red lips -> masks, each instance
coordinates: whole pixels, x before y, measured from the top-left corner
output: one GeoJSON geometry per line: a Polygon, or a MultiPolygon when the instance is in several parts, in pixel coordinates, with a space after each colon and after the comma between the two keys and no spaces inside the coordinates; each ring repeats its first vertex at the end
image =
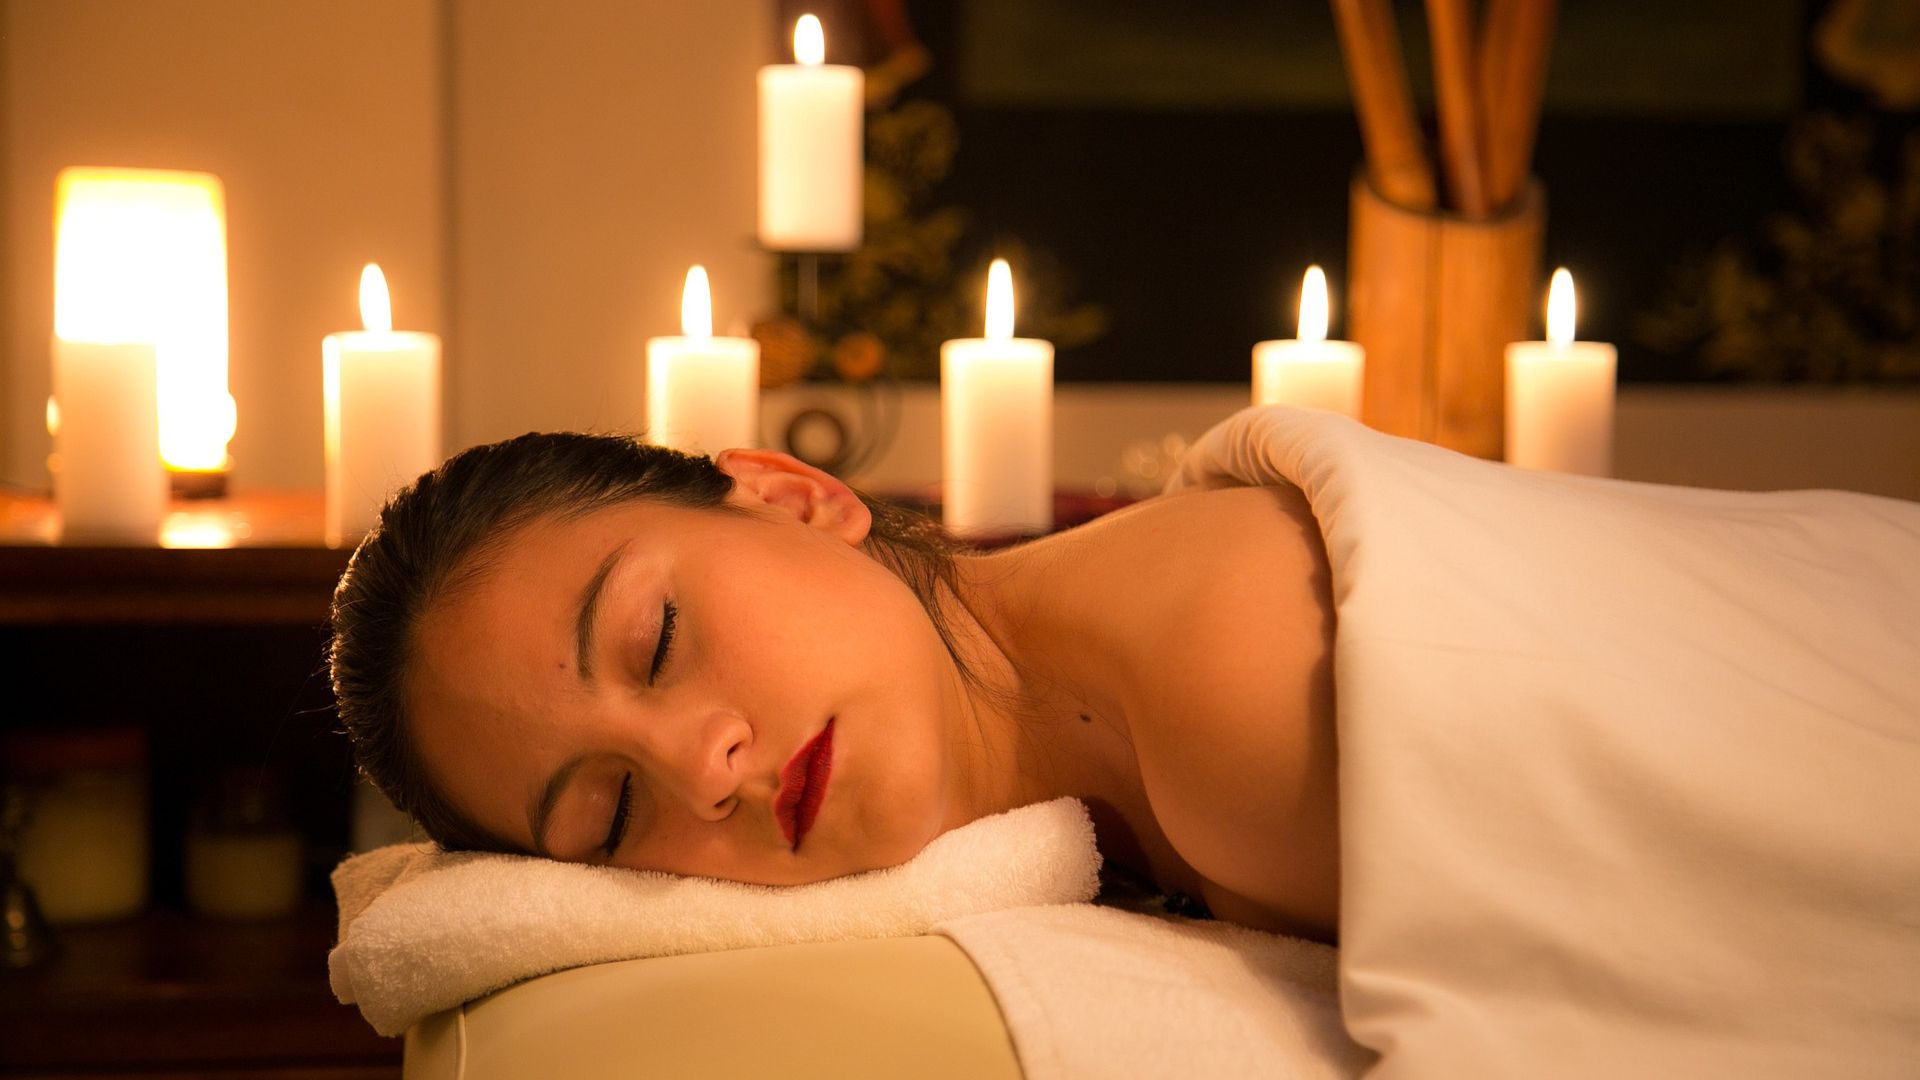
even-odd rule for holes
{"type": "Polygon", "coordinates": [[[805,835],[810,829],[824,799],[831,767],[833,719],[829,719],[823,730],[800,748],[782,770],[780,786],[775,805],[776,818],[791,847],[796,851],[805,835]]]}

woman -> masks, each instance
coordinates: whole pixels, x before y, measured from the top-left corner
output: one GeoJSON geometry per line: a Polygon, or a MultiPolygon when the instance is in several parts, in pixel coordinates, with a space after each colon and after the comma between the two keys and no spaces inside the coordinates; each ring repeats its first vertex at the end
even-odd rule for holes
{"type": "Polygon", "coordinates": [[[995,553],[950,552],[922,520],[864,498],[837,479],[777,451],[727,450],[710,460],[608,436],[531,435],[463,452],[392,500],[335,593],[332,667],[339,708],[366,773],[447,848],[505,851],[773,885],[805,883],[903,863],[943,831],[1025,804],[1071,795],[1089,805],[1104,856],[1245,926],[1335,941],[1339,893],[1332,658],[1334,624],[1326,550],[1304,497],[1286,485],[1196,492],[1150,500],[1072,531],[995,553]]]}
{"type": "Polygon", "coordinates": [[[1920,504],[1833,491],[1713,492],[1521,470],[1382,434],[1334,414],[1269,407],[1240,411],[1195,441],[1164,495],[1070,532],[995,554],[942,555],[908,519],[865,503],[838,482],[779,454],[731,450],[712,462],[588,436],[532,436],[462,454],[395,500],[336,593],[335,688],[366,770],[442,841],[760,882],[803,882],[901,862],[941,831],[1027,801],[1078,794],[1094,809],[1101,852],[1239,923],[1337,942],[1340,1023],[1395,1076],[1908,1075],[1920,1054],[1920,678],[1920,504]],[[1339,690],[1337,828],[1334,709],[1339,690]]]}

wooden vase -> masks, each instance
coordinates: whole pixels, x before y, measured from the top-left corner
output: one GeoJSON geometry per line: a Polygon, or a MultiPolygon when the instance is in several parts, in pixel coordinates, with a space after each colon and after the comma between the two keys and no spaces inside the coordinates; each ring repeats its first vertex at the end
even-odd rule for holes
{"type": "Polygon", "coordinates": [[[1541,301],[1539,268],[1544,227],[1544,195],[1534,181],[1511,210],[1486,220],[1404,209],[1381,198],[1362,175],[1352,184],[1349,265],[1349,332],[1366,349],[1361,418],[1376,430],[1419,439],[1494,461],[1503,458],[1506,344],[1531,338],[1532,313],[1541,301]]]}

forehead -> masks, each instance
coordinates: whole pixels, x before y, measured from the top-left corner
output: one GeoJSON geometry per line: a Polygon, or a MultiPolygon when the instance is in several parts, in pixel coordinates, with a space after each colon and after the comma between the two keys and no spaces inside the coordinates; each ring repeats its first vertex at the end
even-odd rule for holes
{"type": "Polygon", "coordinates": [[[633,499],[578,515],[544,515],[517,527],[472,556],[449,577],[449,587],[421,613],[415,640],[415,696],[432,698],[453,686],[471,686],[476,675],[503,663],[508,671],[524,666],[514,662],[537,654],[545,666],[571,668],[574,623],[585,588],[612,555],[619,553],[619,574],[607,587],[616,591],[634,582],[659,579],[684,549],[710,549],[735,515],[633,499]],[[562,655],[545,656],[557,648],[562,655]]]}

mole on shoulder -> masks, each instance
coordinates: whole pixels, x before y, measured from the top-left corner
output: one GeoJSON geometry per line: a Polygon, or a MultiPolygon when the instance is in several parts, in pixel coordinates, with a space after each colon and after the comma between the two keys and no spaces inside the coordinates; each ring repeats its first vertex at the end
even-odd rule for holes
{"type": "Polygon", "coordinates": [[[1090,723],[1091,719],[1089,715],[1080,713],[1079,718],[1083,723],[1090,723]]]}

